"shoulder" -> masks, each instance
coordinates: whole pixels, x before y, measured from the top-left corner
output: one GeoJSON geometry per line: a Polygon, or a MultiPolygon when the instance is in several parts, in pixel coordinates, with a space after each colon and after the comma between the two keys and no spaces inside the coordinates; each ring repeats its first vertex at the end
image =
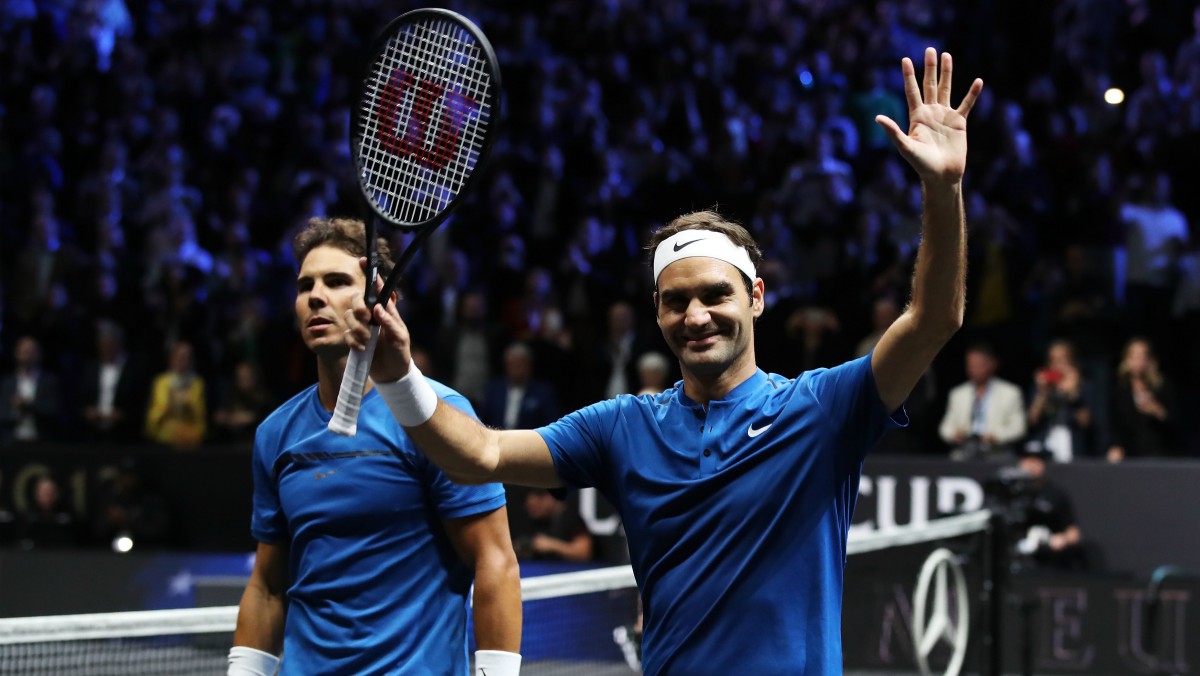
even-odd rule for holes
{"type": "Polygon", "coordinates": [[[298,409],[310,399],[314,395],[317,385],[313,384],[301,391],[279,406],[267,416],[259,426],[260,431],[276,431],[286,427],[298,409]]]}
{"type": "Polygon", "coordinates": [[[463,395],[454,389],[436,380],[427,378],[427,380],[439,398],[443,399],[448,403],[474,416],[475,412],[473,407],[468,399],[463,395]]]}
{"type": "Polygon", "coordinates": [[[994,384],[997,391],[1011,396],[1022,396],[1021,389],[1015,384],[1009,381],[999,379],[995,379],[994,384]]]}

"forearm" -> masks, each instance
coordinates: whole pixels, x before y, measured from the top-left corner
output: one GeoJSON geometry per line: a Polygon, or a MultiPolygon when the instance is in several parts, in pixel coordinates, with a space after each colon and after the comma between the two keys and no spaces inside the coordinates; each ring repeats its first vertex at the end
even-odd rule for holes
{"type": "Polygon", "coordinates": [[[947,338],[962,325],[965,303],[966,254],[966,234],[961,182],[942,184],[923,182],[923,219],[922,238],[918,251],[912,286],[912,297],[908,312],[917,328],[942,334],[947,338]]]}
{"type": "Polygon", "coordinates": [[[496,555],[480,559],[476,566],[473,602],[475,639],[479,650],[496,650],[519,653],[521,644],[522,610],[519,570],[515,557],[496,555]]]}
{"type": "Polygon", "coordinates": [[[282,651],[284,627],[286,612],[283,594],[271,594],[264,586],[251,583],[247,585],[240,602],[233,645],[249,647],[278,656],[282,651]]]}

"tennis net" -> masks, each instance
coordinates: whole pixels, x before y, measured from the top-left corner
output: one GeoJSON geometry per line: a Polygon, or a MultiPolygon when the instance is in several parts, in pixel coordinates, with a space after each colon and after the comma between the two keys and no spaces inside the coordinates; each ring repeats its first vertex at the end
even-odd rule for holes
{"type": "MultiPolygon", "coordinates": [[[[932,594],[933,602],[921,610],[912,594],[921,570],[932,570],[927,586],[943,585],[958,569],[976,590],[983,580],[981,540],[988,529],[988,512],[977,512],[862,536],[853,533],[848,544],[844,632],[848,673],[862,669],[916,672],[923,660],[939,673],[958,673],[953,669],[978,649],[978,630],[973,635],[970,619],[979,617],[978,595],[951,588],[949,599],[932,594]],[[940,612],[948,625],[932,626],[929,618],[940,612]],[[956,657],[955,641],[964,642],[963,656],[956,657]],[[891,646],[892,653],[873,648],[891,646]]],[[[0,619],[0,676],[99,676],[224,674],[237,616],[236,606],[97,614],[0,619]]],[[[638,671],[632,629],[637,613],[637,591],[630,566],[616,567],[523,578],[524,621],[522,673],[526,676],[627,676],[638,671]]]]}

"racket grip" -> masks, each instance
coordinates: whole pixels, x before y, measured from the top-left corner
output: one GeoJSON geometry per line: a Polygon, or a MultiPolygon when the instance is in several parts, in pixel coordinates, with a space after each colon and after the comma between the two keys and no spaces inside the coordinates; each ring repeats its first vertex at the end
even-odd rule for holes
{"type": "Polygon", "coordinates": [[[370,324],[370,337],[365,350],[360,351],[352,349],[349,354],[338,397],[332,417],[328,425],[328,430],[343,436],[351,437],[356,434],[358,417],[367,377],[368,377],[380,329],[377,324],[370,324]]]}

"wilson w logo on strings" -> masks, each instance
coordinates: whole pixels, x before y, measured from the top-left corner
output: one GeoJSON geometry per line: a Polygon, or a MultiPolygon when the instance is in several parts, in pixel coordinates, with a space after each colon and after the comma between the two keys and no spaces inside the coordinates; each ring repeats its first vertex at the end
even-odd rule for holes
{"type": "Polygon", "coordinates": [[[433,81],[416,77],[408,71],[398,68],[392,72],[380,97],[380,103],[377,109],[378,138],[384,149],[397,156],[410,158],[427,169],[439,171],[452,161],[458,149],[464,124],[479,114],[479,105],[473,98],[433,81]]]}

